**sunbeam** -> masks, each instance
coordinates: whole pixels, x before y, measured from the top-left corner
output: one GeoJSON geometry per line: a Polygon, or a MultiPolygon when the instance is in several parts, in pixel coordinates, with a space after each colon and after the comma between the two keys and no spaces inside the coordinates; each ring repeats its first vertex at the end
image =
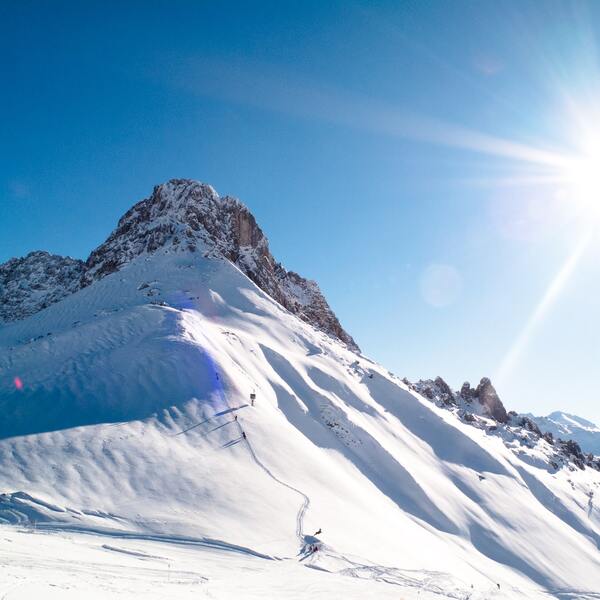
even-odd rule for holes
{"type": "Polygon", "coordinates": [[[546,290],[541,300],[503,360],[495,375],[495,379],[500,385],[507,380],[530,340],[535,330],[544,318],[571,276],[589,245],[594,235],[594,228],[592,224],[588,229],[573,251],[568,257],[546,290]]]}

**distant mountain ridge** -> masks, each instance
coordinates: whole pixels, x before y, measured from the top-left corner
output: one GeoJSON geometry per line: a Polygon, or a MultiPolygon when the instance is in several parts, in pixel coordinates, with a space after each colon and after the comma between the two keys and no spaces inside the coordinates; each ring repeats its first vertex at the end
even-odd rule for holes
{"type": "Polygon", "coordinates": [[[584,432],[581,428],[561,426],[547,418],[538,418],[528,414],[519,414],[514,411],[507,412],[489,378],[484,377],[476,388],[472,388],[468,381],[463,384],[460,391],[454,391],[440,376],[433,380],[422,380],[412,383],[406,379],[402,380],[409,388],[416,391],[439,407],[454,413],[459,419],[502,439],[510,447],[515,441],[530,448],[535,448],[544,455],[544,462],[553,469],[559,469],[564,466],[583,470],[587,467],[600,471],[600,452],[593,449],[598,440],[600,430],[592,423],[565,413],[555,413],[549,416],[563,415],[568,423],[580,423],[587,428],[584,432]],[[580,439],[591,442],[587,444],[581,444],[580,439]]]}
{"type": "Polygon", "coordinates": [[[344,343],[353,350],[359,350],[358,345],[343,328],[321,292],[317,283],[285,269],[271,254],[267,240],[251,212],[238,200],[228,196],[220,197],[210,185],[187,179],[174,179],[155,187],[150,197],[137,203],[127,211],[106,241],[93,251],[85,262],[38,251],[0,265],[0,321],[9,322],[29,316],[111,273],[117,271],[141,254],[152,254],[160,248],[168,248],[175,252],[195,252],[199,249],[228,259],[273,299],[303,320],[344,343]]]}
{"type": "Polygon", "coordinates": [[[577,442],[583,451],[596,455],[600,455],[600,428],[592,422],[577,416],[561,411],[556,411],[546,416],[535,416],[530,413],[523,415],[538,425],[540,429],[551,433],[556,437],[567,439],[571,439],[577,442]]]}

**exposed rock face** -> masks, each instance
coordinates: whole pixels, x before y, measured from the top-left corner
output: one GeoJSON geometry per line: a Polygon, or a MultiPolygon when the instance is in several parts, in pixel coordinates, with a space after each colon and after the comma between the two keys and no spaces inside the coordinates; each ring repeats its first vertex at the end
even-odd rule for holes
{"type": "Polygon", "coordinates": [[[479,402],[490,416],[500,423],[506,423],[508,419],[508,416],[504,406],[499,397],[489,378],[485,377],[481,379],[481,381],[476,390],[475,394],[479,402]]]}
{"type": "Polygon", "coordinates": [[[288,272],[270,253],[268,242],[254,217],[244,205],[232,197],[219,197],[212,187],[191,180],[172,180],[155,188],[151,196],[133,206],[120,220],[116,229],[103,245],[92,252],[86,264],[87,269],[83,279],[84,286],[118,269],[133,258],[145,252],[150,253],[169,245],[179,250],[189,251],[204,250],[216,251],[236,265],[265,292],[287,309],[305,321],[347,344],[351,348],[357,350],[358,346],[344,330],[322,294],[316,282],[305,279],[293,272],[288,272]]]}
{"type": "Polygon", "coordinates": [[[448,384],[439,376],[434,380],[419,380],[416,384],[412,384],[406,380],[404,381],[410,388],[419,392],[430,400],[434,401],[446,406],[456,405],[456,396],[448,384]]]}
{"type": "Polygon", "coordinates": [[[0,266],[0,322],[7,322],[24,318],[33,314],[58,301],[79,289],[79,282],[84,270],[84,262],[79,260],[50,254],[46,252],[33,252],[22,258],[14,258],[0,266]]]}
{"type": "Polygon", "coordinates": [[[460,395],[465,401],[470,402],[476,397],[476,390],[471,387],[469,382],[464,382],[462,386],[460,391],[460,395]]]}
{"type": "Polygon", "coordinates": [[[453,392],[450,387],[441,376],[437,376],[434,382],[440,389],[442,392],[444,394],[451,397],[453,396],[453,392]]]}
{"type": "MultiPolygon", "coordinates": [[[[20,294],[11,293],[12,318],[22,318],[103,277],[118,270],[134,258],[144,253],[151,254],[162,248],[188,252],[201,251],[226,258],[232,262],[264,291],[288,310],[310,324],[345,343],[356,351],[358,347],[350,335],[344,330],[315,282],[288,271],[274,259],[270,252],[267,239],[247,208],[235,198],[221,197],[208,185],[189,180],[176,179],[155,187],[150,197],[135,204],[119,221],[116,229],[103,244],[93,251],[85,263],[54,257],[60,260],[74,262],[70,270],[63,272],[64,280],[54,292],[50,289],[52,281],[48,280],[49,292],[43,301],[34,305],[29,300],[31,293],[26,289],[20,294]]],[[[7,275],[13,288],[20,286],[20,276],[7,275]]],[[[34,257],[47,253],[32,253],[31,266],[38,260],[34,257]]],[[[11,260],[0,268],[7,268],[12,262],[26,259],[11,260]]]]}
{"type": "Polygon", "coordinates": [[[144,253],[152,253],[165,246],[188,251],[195,251],[199,244],[202,250],[210,249],[215,250],[233,262],[245,262],[244,249],[252,249],[253,257],[262,257],[268,254],[268,244],[250,212],[235,199],[227,197],[220,198],[211,186],[187,180],[172,180],[162,185],[156,186],[151,196],[134,205],[119,221],[117,227],[105,242],[92,252],[86,263],[87,268],[83,283],[87,285],[120,268],[134,258],[144,253]]]}
{"type": "MultiPolygon", "coordinates": [[[[486,377],[482,378],[477,388],[473,389],[467,381],[461,387],[460,393],[453,392],[449,385],[439,376],[434,381],[430,380],[420,380],[411,387],[431,400],[438,401],[445,405],[457,405],[458,401],[465,403],[465,407],[473,403],[473,399],[477,399],[480,406],[479,413],[492,418],[500,423],[507,423],[508,419],[508,415],[496,391],[492,385],[490,379],[486,377]]],[[[475,410],[474,406],[468,410],[475,410]]]]}

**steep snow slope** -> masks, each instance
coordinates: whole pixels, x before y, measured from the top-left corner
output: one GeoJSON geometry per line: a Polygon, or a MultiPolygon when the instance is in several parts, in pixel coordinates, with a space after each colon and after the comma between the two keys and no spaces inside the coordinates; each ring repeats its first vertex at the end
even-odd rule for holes
{"type": "Polygon", "coordinates": [[[142,253],[116,271],[29,318],[0,328],[0,490],[0,518],[7,523],[93,532],[109,537],[117,535],[183,543],[262,560],[275,557],[348,576],[400,585],[405,598],[425,579],[448,597],[505,597],[534,597],[548,590],[558,597],[594,598],[600,593],[600,511],[593,500],[600,484],[597,470],[553,470],[528,447],[517,454],[497,437],[460,421],[422,397],[379,366],[300,320],[264,293],[231,262],[215,257],[201,246],[193,253],[161,248],[152,254],[142,253]]]}
{"type": "Polygon", "coordinates": [[[524,415],[534,421],[542,430],[551,432],[555,437],[559,437],[565,439],[571,439],[577,442],[584,452],[592,453],[595,455],[600,455],[600,427],[589,421],[580,417],[560,411],[556,411],[545,417],[537,417],[531,414],[524,415]]]}

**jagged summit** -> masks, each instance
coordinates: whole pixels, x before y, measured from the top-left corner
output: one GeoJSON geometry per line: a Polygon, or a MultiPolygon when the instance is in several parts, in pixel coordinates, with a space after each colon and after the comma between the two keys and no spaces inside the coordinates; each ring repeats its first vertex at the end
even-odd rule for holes
{"type": "Polygon", "coordinates": [[[310,324],[345,343],[356,351],[358,347],[352,338],[342,327],[316,283],[286,269],[274,259],[269,249],[268,241],[250,211],[238,200],[229,196],[220,197],[210,185],[187,179],[174,179],[155,187],[151,196],[137,203],[124,214],[107,240],[92,252],[85,263],[55,256],[49,266],[46,253],[32,253],[25,259],[13,259],[0,267],[0,298],[6,298],[0,320],[11,321],[25,317],[121,268],[141,254],[152,254],[161,249],[183,252],[200,252],[223,257],[231,261],[258,286],[288,310],[310,324]],[[35,286],[41,282],[47,292],[39,301],[35,300],[39,295],[35,286]],[[55,290],[53,275],[47,277],[38,275],[49,269],[50,274],[60,271],[55,290]],[[27,269],[14,270],[14,261],[26,261],[27,269]]]}
{"type": "Polygon", "coordinates": [[[86,263],[86,271],[82,284],[87,285],[118,269],[140,254],[151,253],[166,246],[185,251],[196,251],[199,244],[202,250],[217,250],[230,259],[235,259],[234,249],[249,246],[256,250],[259,240],[246,235],[249,226],[242,227],[241,222],[250,225],[251,220],[265,245],[264,237],[248,210],[238,201],[228,197],[220,198],[212,187],[195,181],[176,179],[155,187],[151,196],[137,203],[122,216],[116,228],[105,242],[92,252],[86,263]],[[232,222],[234,213],[238,216],[237,223],[232,222]]]}

